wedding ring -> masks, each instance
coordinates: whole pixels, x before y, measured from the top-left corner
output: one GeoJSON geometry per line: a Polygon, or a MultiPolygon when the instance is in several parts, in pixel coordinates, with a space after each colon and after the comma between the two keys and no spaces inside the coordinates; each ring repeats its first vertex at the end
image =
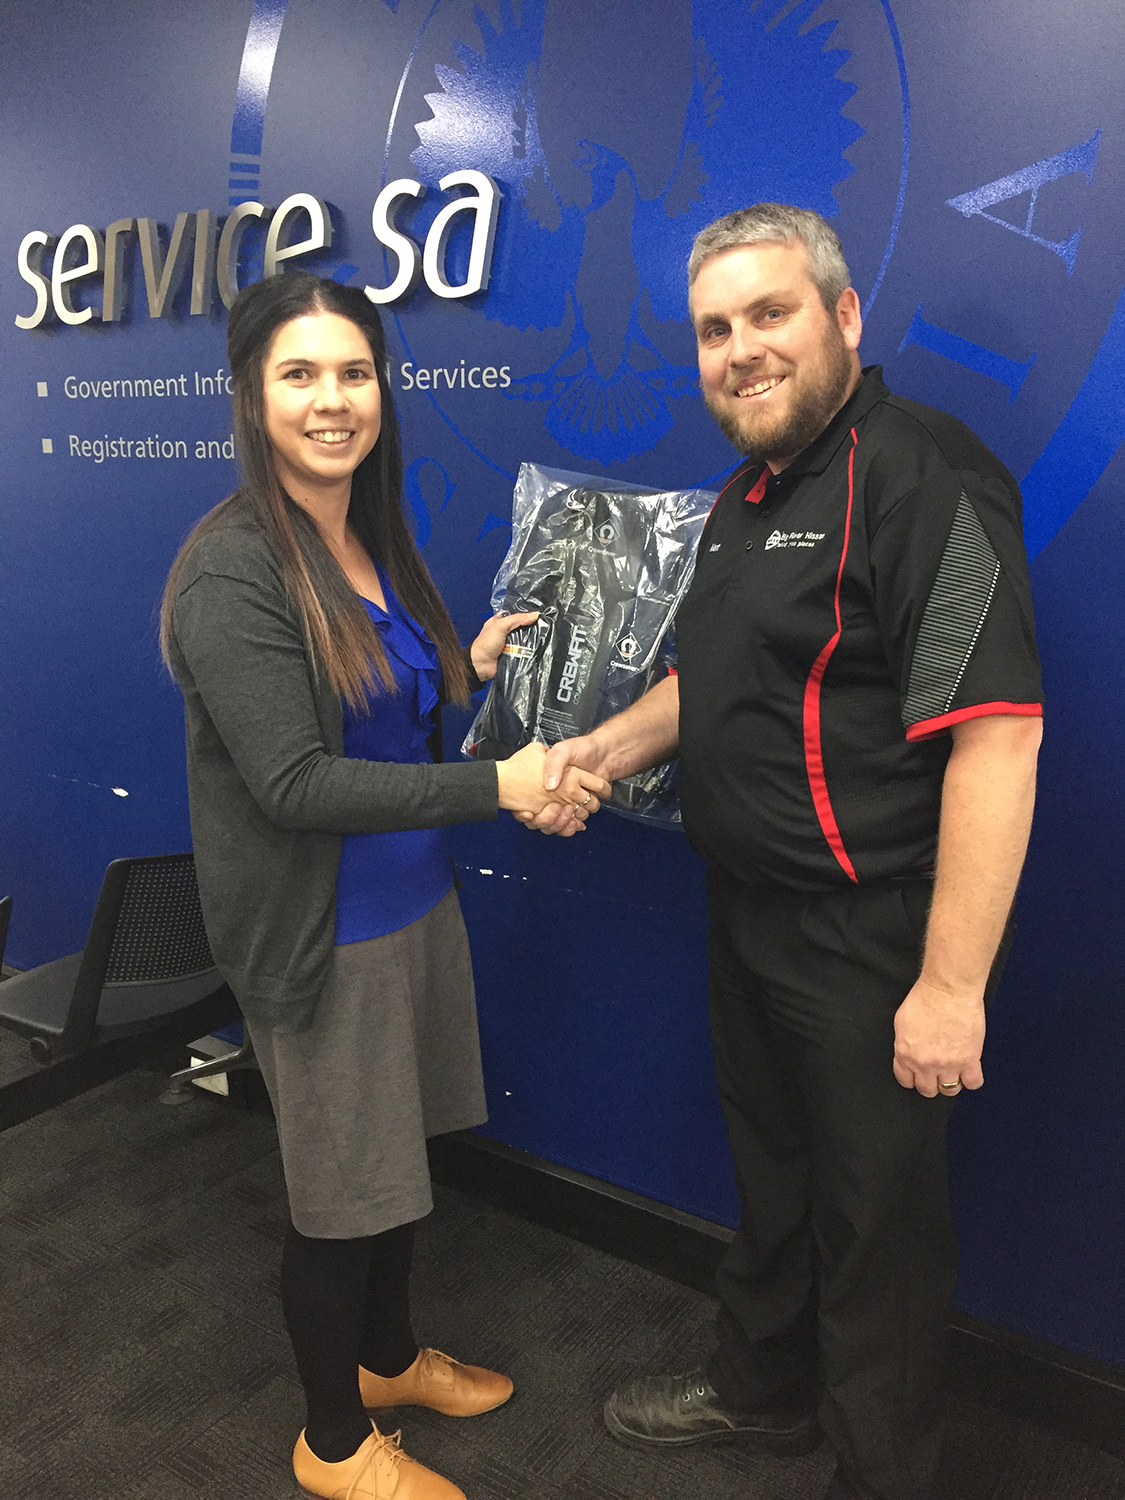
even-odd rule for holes
{"type": "Polygon", "coordinates": [[[576,804],[576,806],[586,806],[591,799],[592,793],[588,791],[586,795],[580,803],[576,804]]]}
{"type": "Polygon", "coordinates": [[[960,1080],[953,1083],[944,1083],[939,1081],[937,1086],[940,1091],[952,1093],[960,1091],[962,1084],[960,1080]]]}

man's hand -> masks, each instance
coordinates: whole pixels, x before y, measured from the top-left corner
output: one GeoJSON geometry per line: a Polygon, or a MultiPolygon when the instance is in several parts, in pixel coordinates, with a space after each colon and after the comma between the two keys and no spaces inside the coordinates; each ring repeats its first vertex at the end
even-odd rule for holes
{"type": "MultiPolygon", "coordinates": [[[[548,792],[556,790],[574,767],[608,780],[605,774],[606,756],[593,734],[561,741],[548,750],[544,762],[544,787],[548,792]]],[[[530,828],[548,834],[570,836],[578,830],[567,803],[557,802],[550,805],[536,816],[529,813],[515,812],[515,817],[530,828]]]]}
{"type": "Polygon", "coordinates": [[[893,1068],[897,1081],[905,1088],[914,1088],[930,1099],[940,1092],[951,1097],[962,1088],[979,1089],[984,1083],[980,1060],[985,1036],[983,993],[953,993],[941,990],[920,977],[898,1009],[895,1019],[895,1044],[893,1068]]]}
{"type": "MultiPolygon", "coordinates": [[[[576,767],[609,783],[660,763],[676,753],[678,738],[679,689],[677,676],[669,674],[646,693],[633,706],[605,722],[586,735],[562,741],[551,748],[545,760],[545,788],[554,793],[565,775],[573,775],[576,767]]],[[[547,834],[574,832],[558,810],[547,809],[536,815],[519,817],[529,826],[547,834]]]]}
{"type": "Polygon", "coordinates": [[[539,612],[527,612],[508,615],[496,615],[487,620],[470,647],[470,654],[474,671],[481,682],[490,681],[496,676],[498,658],[505,646],[509,633],[518,628],[532,624],[539,618],[539,612]]]}

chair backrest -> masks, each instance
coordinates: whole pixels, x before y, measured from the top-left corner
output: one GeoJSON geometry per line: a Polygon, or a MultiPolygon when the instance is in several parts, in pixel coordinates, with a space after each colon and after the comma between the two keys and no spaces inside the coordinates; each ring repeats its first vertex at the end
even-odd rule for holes
{"type": "Polygon", "coordinates": [[[204,927],[192,854],[114,861],[128,867],[103,984],[147,983],[188,976],[215,966],[204,927]]]}
{"type": "Polygon", "coordinates": [[[107,868],[87,938],[62,1040],[67,1047],[87,1045],[93,1038],[102,988],[107,984],[149,984],[188,977],[215,967],[203,924],[192,853],[114,860],[107,868]]]}

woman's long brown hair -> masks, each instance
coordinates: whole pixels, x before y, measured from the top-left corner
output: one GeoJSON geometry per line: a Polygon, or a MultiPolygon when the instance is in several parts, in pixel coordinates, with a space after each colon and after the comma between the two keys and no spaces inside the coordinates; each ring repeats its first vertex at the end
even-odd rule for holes
{"type": "Polygon", "coordinates": [[[436,645],[447,698],[462,704],[468,702],[469,676],[453,624],[410,532],[402,506],[403,462],[382,326],[377,311],[362,292],[306,273],[277,276],[242,289],[231,310],[228,331],[234,437],[242,474],[242,487],[197,522],[173,563],[164,592],[161,615],[161,648],[169,665],[174,604],[187,559],[196,543],[238,514],[260,525],[279,563],[286,592],[300,620],[315,672],[323,669],[331,685],[353,709],[362,709],[372,691],[394,692],[394,678],[377,632],[363,603],[329,549],[312,517],[285,493],[276,475],[264,412],[263,365],[278,328],[296,318],[322,312],[336,313],[360,327],[371,349],[381,396],[381,436],[353,474],[348,521],[370,554],[385,571],[398,598],[436,645]]]}

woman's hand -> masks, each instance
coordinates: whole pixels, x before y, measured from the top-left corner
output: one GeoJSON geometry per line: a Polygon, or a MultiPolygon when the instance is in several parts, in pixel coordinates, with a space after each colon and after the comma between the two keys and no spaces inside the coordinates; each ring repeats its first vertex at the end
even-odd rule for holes
{"type": "Polygon", "coordinates": [[[500,806],[514,812],[536,816],[553,803],[571,807],[569,818],[562,828],[553,830],[568,836],[583,829],[587,818],[612,791],[610,784],[593,773],[574,767],[567,770],[554,791],[548,793],[544,787],[546,748],[542,743],[532,743],[505,760],[496,762],[500,806]]]}
{"type": "Polygon", "coordinates": [[[518,628],[532,624],[539,618],[539,611],[504,615],[495,615],[487,621],[470,647],[470,654],[474,670],[481,681],[491,681],[496,675],[498,659],[504,648],[509,633],[518,628]]]}

